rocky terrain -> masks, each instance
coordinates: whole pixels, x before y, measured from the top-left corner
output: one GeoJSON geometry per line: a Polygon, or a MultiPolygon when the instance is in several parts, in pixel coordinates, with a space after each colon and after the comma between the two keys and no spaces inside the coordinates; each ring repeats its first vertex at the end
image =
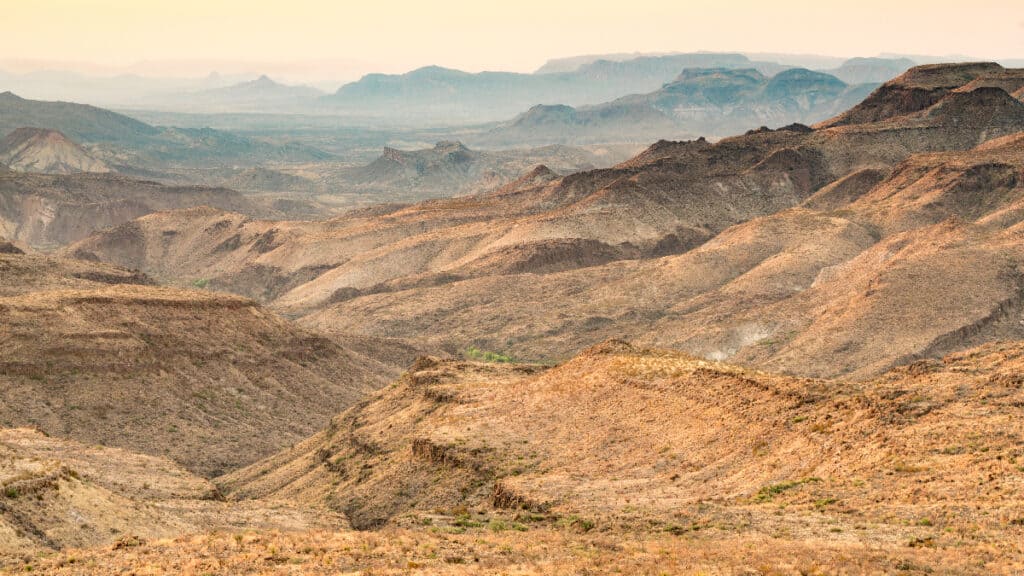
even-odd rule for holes
{"type": "Polygon", "coordinates": [[[375,532],[292,533],[246,531],[143,542],[133,546],[86,552],[73,551],[31,562],[58,573],[91,573],[112,567],[168,573],[180,569],[271,573],[286,564],[306,573],[372,569],[376,573],[484,573],[565,574],[616,569],[634,574],[669,570],[732,573],[744,571],[954,573],[1012,572],[1024,560],[1020,425],[1014,417],[1021,398],[1020,375],[1024,350],[1016,343],[990,345],[933,361],[915,363],[866,381],[824,381],[775,375],[609,340],[556,368],[421,359],[397,382],[335,418],[327,430],[275,456],[217,481],[232,502],[260,504],[253,496],[342,515],[355,526],[375,532]]]}
{"type": "Polygon", "coordinates": [[[58,131],[27,128],[20,128],[7,135],[0,143],[0,164],[4,164],[9,168],[17,171],[56,174],[64,174],[84,172],[109,172],[110,170],[104,163],[91,156],[83,149],[58,131]]]}
{"type": "Polygon", "coordinates": [[[147,539],[167,538],[183,533],[235,529],[242,525],[267,530],[304,530],[344,525],[344,519],[327,513],[312,514],[309,510],[251,502],[239,506],[225,503],[217,488],[209,481],[194,475],[167,459],[47,436],[37,429],[0,429],[0,482],[3,491],[0,513],[0,570],[14,566],[16,570],[30,570],[38,557],[45,557],[60,549],[98,546],[125,549],[140,545],[147,539]]]}
{"type": "Polygon", "coordinates": [[[152,212],[205,205],[254,215],[275,213],[269,209],[229,189],[194,186],[169,186],[110,173],[50,175],[0,171],[0,235],[41,248],[55,248],[83,238],[97,231],[116,226],[152,212]]]}
{"type": "Polygon", "coordinates": [[[919,67],[880,88],[855,108],[813,128],[796,124],[776,131],[760,130],[721,141],[660,142],[620,166],[563,177],[541,167],[493,193],[360,211],[322,223],[258,223],[218,212],[160,213],[71,246],[69,253],[147,270],[160,279],[209,277],[213,285],[257,298],[319,330],[415,340],[457,354],[471,346],[540,361],[564,360],[586,345],[623,334],[638,341],[810,375],[874,374],[909,358],[939,354],[975,342],[1018,334],[1011,319],[1016,301],[1015,205],[1020,189],[1019,131],[1024,130],[1024,104],[1010,95],[1024,83],[1019,72],[992,65],[919,67]],[[883,325],[892,335],[884,341],[864,339],[883,325]],[[913,309],[918,323],[890,324],[913,309]],[[273,228],[275,243],[268,251],[260,236],[273,228]],[[959,298],[957,308],[939,313],[949,297],[959,298]],[[950,258],[971,263],[968,269],[949,265],[950,258]]]}
{"type": "MultiPolygon", "coordinates": [[[[566,174],[551,166],[508,165],[489,189],[446,199],[371,204],[324,220],[280,220],[205,200],[256,202],[228,190],[171,188],[111,174],[40,175],[2,171],[0,260],[0,571],[66,574],[334,574],[627,574],[1014,573],[1024,568],[1024,427],[1018,415],[1024,402],[1024,71],[986,63],[915,66],[843,110],[829,108],[850,88],[840,80],[807,70],[684,72],[686,87],[673,87],[691,103],[731,97],[740,115],[750,96],[799,86],[796,108],[830,114],[818,123],[747,129],[722,140],[659,141],[613,167],[566,174]],[[103,231],[80,233],[105,210],[117,215],[103,231]],[[146,211],[122,219],[123,197],[136,198],[146,211]],[[155,204],[176,193],[192,194],[182,208],[155,204]]],[[[427,150],[388,149],[370,165],[346,168],[383,188],[480,182],[495,154],[446,140],[427,150]]],[[[296,167],[245,166],[251,181],[295,185],[296,167]]],[[[869,74],[879,62],[853,62],[850,74],[869,74]]]]}
{"type": "Polygon", "coordinates": [[[111,168],[128,173],[133,172],[143,174],[179,166],[198,167],[219,166],[226,162],[250,164],[271,161],[306,161],[327,159],[329,155],[315,148],[293,142],[272,142],[223,131],[209,129],[156,127],[105,109],[69,102],[49,102],[26,99],[8,91],[0,94],[0,134],[8,134],[19,128],[28,127],[58,131],[86,148],[88,152],[111,168]]]}
{"type": "Polygon", "coordinates": [[[949,356],[941,361],[923,361],[865,381],[823,381],[774,375],[660,350],[644,349],[609,340],[554,368],[420,359],[400,381],[336,418],[325,432],[272,458],[218,480],[233,498],[274,495],[289,501],[318,504],[345,513],[355,528],[411,521],[409,516],[464,507],[585,518],[597,525],[651,529],[659,520],[667,527],[680,522],[680,512],[699,505],[719,518],[738,513],[780,529],[787,518],[761,519],[758,508],[818,509],[827,528],[831,516],[848,531],[856,524],[893,525],[899,534],[920,518],[901,516],[910,501],[928,501],[927,514],[935,526],[966,521],[961,511],[985,502],[992,530],[1005,531],[1022,511],[1018,437],[1022,430],[1010,421],[1021,396],[1017,373],[1024,358],[1020,344],[995,344],[949,356]],[[927,488],[918,488],[919,478],[927,478],[927,488]],[[974,478],[985,475],[980,491],[974,478]]]}
{"type": "Polygon", "coordinates": [[[155,286],[147,276],[106,265],[8,251],[0,256],[0,338],[4,352],[0,360],[0,423],[8,427],[33,426],[51,434],[170,458],[192,471],[210,477],[252,461],[301,438],[323,426],[329,416],[387,381],[405,359],[404,347],[391,348],[382,340],[359,344],[366,354],[346,348],[343,342],[302,330],[244,298],[198,290],[179,290],[155,286]]]}
{"type": "Polygon", "coordinates": [[[381,155],[370,164],[341,172],[331,179],[335,193],[352,193],[374,198],[391,198],[396,201],[463,195],[491,191],[511,182],[541,163],[562,174],[569,174],[613,165],[631,156],[622,150],[635,151],[635,147],[612,146],[586,148],[556,145],[535,148],[485,151],[472,149],[457,141],[441,141],[430,148],[412,151],[385,147],[381,155]]]}

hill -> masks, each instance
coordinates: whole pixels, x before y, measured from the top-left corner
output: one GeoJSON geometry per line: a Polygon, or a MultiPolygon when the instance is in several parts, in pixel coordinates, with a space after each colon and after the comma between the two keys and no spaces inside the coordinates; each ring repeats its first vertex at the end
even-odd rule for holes
{"type": "Polygon", "coordinates": [[[385,364],[350,350],[331,339],[307,332],[242,298],[198,290],[187,291],[156,287],[143,275],[95,263],[23,254],[0,254],[0,338],[5,343],[0,365],[0,423],[6,426],[33,426],[52,434],[92,444],[102,444],[169,458],[191,471],[210,477],[249,463],[321,428],[332,413],[351,403],[395,373],[386,342],[378,339],[374,355],[385,359],[385,364]]]}
{"type": "Polygon", "coordinates": [[[908,58],[852,58],[842,63],[839,67],[824,71],[849,84],[876,84],[886,82],[902,74],[916,65],[914,61],[908,58]]]}
{"type": "Polygon", "coordinates": [[[321,91],[311,87],[286,85],[275,81],[264,74],[253,80],[225,86],[173,95],[165,94],[142,99],[139,103],[155,109],[167,109],[191,113],[265,113],[308,112],[316,106],[317,99],[324,95],[321,91]]]}
{"type": "Polygon", "coordinates": [[[0,172],[0,234],[10,239],[41,248],[55,248],[83,238],[99,230],[116,226],[140,216],[156,211],[206,205],[252,214],[264,214],[266,210],[238,193],[228,189],[193,186],[166,186],[150,181],[142,181],[115,174],[81,174],[53,175],[0,172]]]}
{"type": "Polygon", "coordinates": [[[332,182],[335,190],[398,200],[421,200],[426,198],[455,196],[492,191],[515,180],[525,172],[539,165],[544,165],[561,174],[569,174],[612,165],[630,156],[636,147],[610,146],[588,148],[559,145],[503,150],[474,150],[458,141],[440,141],[431,148],[415,150],[402,150],[386,146],[379,157],[367,165],[343,172],[332,182]]]}
{"type": "MultiPolygon", "coordinates": [[[[1024,248],[1024,112],[1022,72],[984,63],[919,67],[885,84],[852,109],[816,124],[757,129],[723,140],[660,141],[618,166],[562,176],[542,165],[487,193],[414,203],[370,206],[323,222],[268,221],[207,207],[153,213],[77,242],[62,252],[88,261],[34,255],[12,245],[0,253],[0,335],[5,351],[0,375],[0,425],[38,422],[76,438],[166,456],[209,479],[226,501],[205,509],[189,498],[158,506],[146,491],[194,493],[210,484],[151,460],[154,484],[138,489],[145,468],[131,455],[123,487],[96,483],[97,533],[80,526],[83,545],[103,543],[97,532],[153,525],[152,533],[104,547],[3,560],[12,568],[55,573],[237,572],[512,573],[1011,573],[1024,564],[1024,485],[1021,481],[1024,248]],[[150,286],[151,277],[91,260],[114,261],[175,282],[250,294],[298,320],[301,328],[236,295],[150,286]],[[221,504],[223,511],[254,510],[231,525],[229,512],[184,526],[189,535],[162,539],[165,523],[204,518],[221,504]],[[418,353],[396,337],[431,350],[388,386],[374,379],[418,353]],[[261,518],[282,530],[237,528],[261,518]],[[297,533],[312,517],[329,525],[297,533]]],[[[15,549],[57,548],[23,526],[71,527],[66,501],[90,486],[39,462],[47,452],[88,457],[98,470],[113,469],[100,447],[23,448],[41,439],[0,442],[1,517],[31,519],[0,535],[15,549]],[[56,479],[61,488],[33,501],[20,492],[56,479]]],[[[374,179],[461,170],[483,154],[450,141],[424,153],[389,150],[373,169],[374,179]]],[[[742,71],[721,94],[696,80],[690,91],[697,98],[740,98],[759,84],[758,73],[742,71]]],[[[839,87],[820,75],[798,71],[771,91],[805,86],[813,93],[839,87]]]]}
{"type": "Polygon", "coordinates": [[[639,53],[622,53],[616,54],[584,55],[550,60],[536,70],[534,74],[552,74],[576,72],[583,68],[598,69],[615,65],[631,66],[635,65],[664,68],[670,78],[677,74],[679,70],[688,67],[745,67],[750,65],[750,59],[742,54],[716,53],[649,54],[639,53]]]}
{"type": "Polygon", "coordinates": [[[62,549],[100,546],[110,549],[134,548],[149,539],[171,538],[184,532],[226,530],[241,523],[267,530],[324,528],[344,521],[329,515],[317,517],[305,510],[254,502],[239,506],[224,503],[215,486],[209,481],[193,475],[167,459],[51,437],[33,429],[2,429],[0,433],[0,480],[3,514],[0,518],[0,569],[32,570],[35,556],[47,557],[62,549]]]}
{"type": "MultiPolygon", "coordinates": [[[[502,120],[539,103],[560,103],[574,106],[604,102],[629,94],[654,90],[678,75],[687,66],[740,68],[756,65],[746,57],[736,54],[682,54],[665,56],[640,57],[618,62],[599,60],[587,63],[571,71],[531,74],[496,72],[471,73],[434,66],[425,67],[400,75],[370,74],[357,81],[343,86],[334,94],[323,98],[323,104],[345,113],[396,118],[467,123],[502,120]]],[[[774,72],[778,68],[770,67],[764,70],[774,72]]]]}
{"type": "Polygon", "coordinates": [[[769,77],[754,69],[706,69],[690,68],[683,71],[675,80],[648,94],[626,96],[608,103],[576,109],[566,106],[535,106],[512,121],[491,131],[486,138],[493,143],[524,142],[550,142],[573,143],[621,141],[643,141],[694,136],[721,137],[765,125],[780,126],[795,123],[809,124],[831,117],[857,103],[870,91],[873,85],[850,86],[830,75],[797,68],[789,69],[769,77]]]}
{"type": "Polygon", "coordinates": [[[110,172],[109,168],[58,131],[29,128],[19,128],[5,137],[0,143],[0,163],[6,164],[10,168],[18,171],[57,174],[63,174],[83,172],[110,172]]]}
{"type": "Polygon", "coordinates": [[[554,368],[421,358],[400,380],[337,416],[327,429],[287,450],[217,481],[228,502],[200,501],[210,485],[163,460],[43,437],[29,430],[0,431],[4,460],[22,468],[2,503],[44,534],[57,536],[45,548],[116,540],[113,546],[35,555],[39,542],[13,541],[22,558],[5,560],[11,569],[75,574],[169,570],[273,573],[283,566],[309,574],[335,574],[341,568],[386,574],[514,572],[525,574],[688,571],[819,571],[996,573],[1010,571],[1022,560],[1018,434],[1024,347],[1020,342],[997,343],[894,370],[873,379],[826,381],[783,376],[609,340],[554,368]],[[69,501],[95,503],[87,512],[95,525],[61,533],[59,523],[69,501]],[[185,531],[199,527],[205,534],[162,538],[168,524],[185,531]],[[275,497],[273,508],[252,496],[275,497]],[[239,532],[232,521],[257,528],[239,532]],[[348,531],[349,524],[374,531],[348,531]]]}
{"type": "Polygon", "coordinates": [[[1016,561],[1022,495],[1017,470],[1019,424],[1012,416],[1021,397],[1017,373],[1024,365],[1024,349],[1019,342],[992,345],[886,373],[873,380],[828,382],[775,375],[609,340],[554,368],[421,359],[399,382],[335,418],[328,429],[293,448],[220,480],[231,498],[273,497],[343,513],[355,527],[406,526],[516,526],[531,531],[548,524],[615,533],[667,532],[706,542],[727,539],[737,555],[743,543],[769,533],[782,542],[838,542],[855,533],[858,542],[883,555],[906,554],[908,543],[922,542],[946,569],[957,565],[958,550],[995,546],[986,557],[990,569],[1016,561]]]}
{"type": "Polygon", "coordinates": [[[117,113],[87,105],[65,102],[48,102],[24,99],[10,92],[0,93],[0,133],[6,134],[25,126],[58,131],[80,144],[90,145],[90,151],[112,168],[124,164],[138,168],[159,168],[177,165],[208,166],[230,161],[253,163],[270,160],[308,161],[328,158],[327,154],[314,148],[294,143],[277,144],[212,129],[158,128],[117,113]]]}
{"type": "MultiPolygon", "coordinates": [[[[860,123],[828,121],[814,129],[798,125],[754,132],[720,141],[660,142],[618,167],[560,177],[542,168],[492,193],[356,212],[320,224],[244,222],[235,216],[213,213],[166,213],[136,221],[134,229],[87,238],[68,251],[154,272],[161,278],[210,277],[216,286],[255,296],[317,330],[413,340],[458,355],[471,347],[544,362],[564,360],[586,345],[617,337],[812,376],[874,375],[892,365],[997,338],[1021,337],[1006,319],[1013,306],[1019,255],[1013,243],[1022,160],[1011,140],[988,140],[1024,131],[1024,105],[1001,88],[974,84],[999,81],[1013,89],[1018,73],[984,65],[913,69],[908,77],[946,75],[961,83],[924,109],[898,98],[886,117],[860,123]],[[259,238],[273,227],[277,230],[270,248],[259,238]],[[887,339],[868,338],[885,327],[887,339]],[[908,194],[935,200],[907,201],[908,194]],[[922,178],[932,170],[944,178],[922,178]]],[[[886,85],[863,103],[900,89],[906,77],[886,85]]]]}

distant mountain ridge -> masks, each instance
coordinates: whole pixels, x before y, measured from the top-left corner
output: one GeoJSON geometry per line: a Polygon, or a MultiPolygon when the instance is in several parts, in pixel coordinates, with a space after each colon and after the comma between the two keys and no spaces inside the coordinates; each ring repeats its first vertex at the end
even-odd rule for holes
{"type": "Polygon", "coordinates": [[[317,107],[317,100],[325,94],[318,89],[307,86],[296,86],[283,84],[275,81],[266,75],[262,75],[256,79],[227,86],[179,94],[169,94],[157,95],[140,102],[161,109],[186,109],[192,112],[215,113],[238,112],[297,112],[308,111],[317,107]]]}
{"type": "MultiPolygon", "coordinates": [[[[792,373],[830,377],[852,371],[866,376],[918,357],[932,357],[968,344],[1024,335],[1016,319],[1020,308],[1021,227],[1024,103],[1010,95],[1024,88],[1022,71],[977,63],[918,67],[879,88],[852,109],[816,124],[757,130],[721,140],[661,141],[619,166],[559,177],[542,168],[490,193],[354,212],[323,223],[262,223],[218,230],[211,224],[232,216],[179,211],[151,215],[68,247],[68,253],[140,268],[159,277],[197,277],[201,270],[217,269],[214,285],[249,295],[266,294],[271,305],[314,329],[413,339],[454,354],[468,346],[545,361],[567,357],[582,346],[619,335],[712,358],[728,358],[792,373]],[[259,248],[268,225],[291,235],[273,250],[259,248]],[[882,330],[890,336],[883,340],[866,336],[882,330]]],[[[804,104],[843,86],[836,78],[798,70],[768,81],[754,70],[732,70],[729,83],[702,84],[703,72],[678,89],[693,102],[713,101],[738,107],[750,93],[784,93],[793,85],[809,92],[804,104]]],[[[408,159],[392,150],[385,161],[408,159]]]]}
{"type": "Polygon", "coordinates": [[[908,58],[851,58],[835,69],[822,70],[835,76],[848,84],[881,83],[889,80],[903,73],[916,65],[914,61],[908,58]]]}
{"type": "MultiPolygon", "coordinates": [[[[727,68],[756,67],[756,63],[739,54],[687,54],[659,57],[644,57],[622,62],[600,61],[589,63],[574,71],[548,74],[528,74],[504,72],[469,73],[437,66],[428,66],[400,75],[370,74],[355,82],[344,85],[335,94],[323,97],[322,102],[340,112],[357,114],[405,117],[425,117],[469,122],[501,120],[537,104],[554,103],[573,105],[595,104],[629,94],[655,90],[676,76],[684,67],[716,67],[727,68]]],[[[774,65],[765,64],[765,71],[771,73],[782,69],[774,65]]]]}
{"type": "Polygon", "coordinates": [[[161,165],[179,163],[201,164],[227,161],[256,162],[267,159],[282,160],[312,160],[329,158],[329,154],[308,146],[299,144],[275,144],[219,130],[156,127],[118,113],[88,105],[66,102],[52,102],[24,99],[10,92],[0,93],[0,134],[6,134],[25,126],[58,131],[78,143],[96,145],[94,152],[111,167],[123,162],[148,165],[161,165]]]}
{"type": "Polygon", "coordinates": [[[687,68],[671,82],[650,93],[627,96],[600,105],[575,108],[567,106],[536,106],[488,134],[489,142],[500,144],[523,141],[538,143],[575,143],[621,141],[644,141],[702,136],[719,137],[767,125],[777,127],[795,123],[809,124],[831,117],[861,101],[875,85],[848,85],[832,75],[794,67],[768,77],[754,68],[687,68]]]}
{"type": "Polygon", "coordinates": [[[602,166],[610,166],[632,155],[614,147],[597,150],[559,145],[520,149],[498,150],[473,150],[458,140],[444,140],[436,143],[433,147],[415,150],[403,150],[385,145],[380,156],[369,164],[347,171],[343,182],[336,185],[340,189],[352,188],[365,194],[417,190],[421,195],[427,192],[443,197],[490,191],[515,180],[526,171],[543,163],[558,173],[567,174],[602,166]]]}

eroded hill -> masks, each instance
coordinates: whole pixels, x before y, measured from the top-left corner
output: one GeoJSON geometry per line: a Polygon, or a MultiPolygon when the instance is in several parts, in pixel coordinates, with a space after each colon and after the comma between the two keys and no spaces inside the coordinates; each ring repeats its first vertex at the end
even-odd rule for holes
{"type": "MultiPolygon", "coordinates": [[[[41,500],[6,496],[5,510],[26,511],[47,533],[61,533],[40,510],[60,511],[89,484],[92,515],[107,510],[98,494],[133,494],[165,523],[181,519],[217,528],[228,517],[247,526],[161,540],[162,524],[142,517],[146,537],[111,535],[118,545],[39,556],[26,547],[11,566],[55,573],[93,574],[119,569],[160,574],[187,571],[278,573],[283,566],[311,574],[372,570],[377,573],[467,574],[506,571],[527,574],[695,572],[806,572],[1011,573],[1024,560],[1020,425],[1015,415],[1021,401],[1024,348],[1019,341],[991,344],[933,361],[922,361],[866,381],[827,381],[783,376],[610,340],[557,367],[493,364],[422,358],[400,380],[336,417],[327,429],[286,451],[217,481],[228,493],[228,503],[189,500],[208,492],[210,485],[161,460],[54,440],[26,431],[3,432],[4,453],[25,469],[20,486],[52,460],[69,460],[58,488],[43,490],[41,500]],[[313,524],[313,516],[336,527],[329,531],[293,532],[313,524]],[[352,532],[345,522],[375,531],[352,532]],[[124,463],[112,478],[114,460],[124,463]]],[[[129,521],[139,508],[122,500],[118,512],[129,521]]]]}
{"type": "Polygon", "coordinates": [[[32,128],[19,128],[6,136],[0,143],[0,162],[17,171],[56,174],[66,174],[84,172],[109,172],[110,170],[103,162],[93,157],[80,146],[58,131],[32,128]]]}
{"type": "Polygon", "coordinates": [[[54,435],[168,457],[193,471],[210,477],[249,463],[321,428],[330,415],[386,381],[407,352],[382,340],[357,340],[356,345],[376,351],[360,354],[329,338],[303,330],[246,299],[225,294],[157,287],[145,276],[110,266],[7,251],[0,255],[0,396],[0,422],[5,426],[33,426],[54,435]]]}
{"type": "Polygon", "coordinates": [[[195,186],[165,186],[155,182],[138,180],[115,174],[69,174],[63,175],[29,174],[0,170],[0,234],[36,247],[52,249],[81,239],[98,231],[113,227],[152,212],[207,205],[248,214],[261,214],[269,211],[233,190],[195,186]]]}
{"type": "Polygon", "coordinates": [[[62,549],[100,546],[117,549],[131,549],[150,539],[169,538],[183,533],[223,530],[242,524],[265,529],[310,529],[344,524],[344,519],[283,506],[251,502],[241,506],[225,503],[214,484],[188,472],[167,459],[46,436],[36,429],[0,429],[0,569],[32,570],[36,555],[45,556],[62,549]]]}
{"type": "Polygon", "coordinates": [[[212,285],[262,299],[317,330],[409,339],[456,354],[471,346],[541,361],[565,359],[588,344],[623,335],[648,343],[810,375],[875,374],[892,365],[997,338],[1023,336],[1009,319],[1017,305],[1019,254],[1016,240],[1023,160],[1017,134],[1024,131],[1024,103],[1012,96],[1024,85],[1022,73],[990,64],[918,67],[880,88],[856,108],[814,128],[796,125],[777,130],[758,130],[722,141],[660,142],[618,167],[561,177],[542,166],[492,193],[400,206],[378,206],[321,223],[256,222],[225,213],[199,211],[158,213],[75,244],[68,253],[141,268],[168,282],[208,277],[212,285]],[[866,338],[881,329],[890,334],[885,340],[866,338]]]}
{"type": "Polygon", "coordinates": [[[329,428],[296,447],[221,480],[233,498],[272,497],[344,513],[356,528],[421,525],[470,527],[504,522],[530,530],[552,524],[605,532],[664,532],[719,541],[743,542],[770,535],[785,541],[853,541],[891,555],[919,545],[946,559],[966,545],[981,563],[1008,566],[1020,561],[1024,486],[1019,468],[1023,454],[1017,441],[1023,430],[1014,415],[1022,398],[1019,373],[1024,366],[1024,348],[1018,343],[992,344],[934,361],[919,362],[866,381],[824,381],[775,375],[609,340],[554,368],[421,359],[401,380],[334,419],[329,428]]]}

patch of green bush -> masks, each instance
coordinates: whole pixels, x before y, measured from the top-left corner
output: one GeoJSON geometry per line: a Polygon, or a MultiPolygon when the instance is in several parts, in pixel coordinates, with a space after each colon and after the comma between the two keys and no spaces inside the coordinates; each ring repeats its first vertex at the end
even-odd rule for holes
{"type": "Polygon", "coordinates": [[[467,359],[486,362],[499,363],[511,363],[515,360],[510,356],[490,351],[486,351],[472,346],[466,350],[465,355],[467,359]]]}

